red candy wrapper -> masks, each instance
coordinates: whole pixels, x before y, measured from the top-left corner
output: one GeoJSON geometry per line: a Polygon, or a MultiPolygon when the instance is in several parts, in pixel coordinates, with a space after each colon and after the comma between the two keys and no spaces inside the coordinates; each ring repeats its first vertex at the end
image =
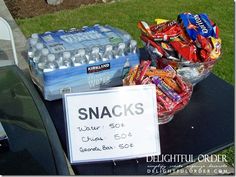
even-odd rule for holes
{"type": "Polygon", "coordinates": [[[147,77],[143,79],[141,83],[141,85],[150,84],[151,82],[150,78],[148,77],[147,77]]]}
{"type": "Polygon", "coordinates": [[[173,48],[178,52],[180,56],[186,60],[194,62],[194,63],[198,61],[197,53],[197,49],[195,45],[187,43],[183,41],[179,40],[174,40],[176,41],[171,41],[170,43],[173,48]]]}
{"type": "Polygon", "coordinates": [[[210,39],[208,38],[206,38],[200,35],[198,35],[197,38],[196,42],[196,46],[205,50],[209,53],[213,50],[210,39]]]}
{"type": "Polygon", "coordinates": [[[139,64],[138,69],[136,73],[135,78],[134,80],[136,84],[141,84],[141,83],[146,72],[151,63],[151,61],[149,60],[145,61],[142,61],[140,65],[139,64]]]}
{"type": "Polygon", "coordinates": [[[154,50],[153,53],[157,54],[159,57],[162,57],[165,53],[163,49],[162,50],[161,46],[151,40],[147,37],[142,35],[141,37],[140,37],[142,41],[144,41],[147,45],[148,46],[152,45],[150,46],[152,46],[154,50]]]}
{"type": "Polygon", "coordinates": [[[153,25],[149,26],[146,22],[142,21],[141,21],[139,22],[138,23],[138,28],[146,35],[150,38],[154,40],[155,41],[165,41],[176,38],[177,37],[182,33],[182,30],[179,25],[178,25],[176,21],[170,21],[156,25],[153,25]]]}
{"type": "Polygon", "coordinates": [[[153,37],[155,41],[159,41],[160,40],[165,41],[176,38],[177,37],[182,33],[182,31],[180,27],[177,23],[176,21],[168,21],[168,22],[157,25],[152,25],[150,29],[151,29],[152,33],[154,34],[153,37]]]}
{"type": "Polygon", "coordinates": [[[172,100],[171,102],[171,98],[170,100],[161,90],[158,89],[160,88],[156,88],[157,98],[157,102],[158,102],[162,105],[163,105],[166,110],[171,111],[169,110],[173,109],[173,105],[174,107],[172,100]]]}
{"type": "Polygon", "coordinates": [[[187,88],[185,84],[180,76],[176,76],[176,81],[178,85],[181,89],[182,90],[186,90],[187,88]]]}

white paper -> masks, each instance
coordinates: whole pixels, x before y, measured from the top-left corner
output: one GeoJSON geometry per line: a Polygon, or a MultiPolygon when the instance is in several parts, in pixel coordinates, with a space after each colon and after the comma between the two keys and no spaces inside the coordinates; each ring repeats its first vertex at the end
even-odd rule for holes
{"type": "Polygon", "coordinates": [[[65,94],[64,99],[64,104],[66,113],[67,133],[68,145],[70,161],[72,163],[86,162],[110,160],[127,159],[140,157],[144,157],[148,155],[160,155],[160,145],[158,125],[157,121],[156,90],[154,85],[143,85],[141,86],[131,86],[119,87],[103,91],[98,91],[90,92],[65,94]]]}

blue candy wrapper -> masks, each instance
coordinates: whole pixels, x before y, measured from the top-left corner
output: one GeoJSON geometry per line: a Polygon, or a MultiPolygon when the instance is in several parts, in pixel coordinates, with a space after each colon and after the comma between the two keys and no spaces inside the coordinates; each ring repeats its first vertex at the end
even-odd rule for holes
{"type": "Polygon", "coordinates": [[[178,19],[178,20],[183,22],[183,26],[187,32],[187,33],[191,39],[195,41],[197,37],[197,35],[201,35],[205,37],[213,37],[218,38],[218,27],[208,18],[207,14],[195,14],[187,13],[186,13],[179,14],[178,19]]]}

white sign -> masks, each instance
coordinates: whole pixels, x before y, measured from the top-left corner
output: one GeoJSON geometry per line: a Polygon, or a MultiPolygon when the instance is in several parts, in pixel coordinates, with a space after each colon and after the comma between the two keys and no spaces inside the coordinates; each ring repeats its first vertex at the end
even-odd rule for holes
{"type": "Polygon", "coordinates": [[[160,155],[160,145],[158,123],[157,119],[156,90],[154,85],[141,85],[139,86],[131,86],[119,87],[107,90],[79,93],[70,93],[64,95],[64,104],[66,113],[67,133],[69,155],[71,163],[89,162],[96,161],[127,159],[143,157],[150,155],[160,155]]]}

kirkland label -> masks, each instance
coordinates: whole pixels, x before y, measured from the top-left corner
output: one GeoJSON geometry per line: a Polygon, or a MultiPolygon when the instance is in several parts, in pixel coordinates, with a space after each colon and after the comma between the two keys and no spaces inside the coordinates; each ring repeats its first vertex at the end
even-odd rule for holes
{"type": "Polygon", "coordinates": [[[92,73],[101,71],[110,69],[110,63],[103,63],[105,64],[95,65],[87,67],[87,73],[92,73]]]}

